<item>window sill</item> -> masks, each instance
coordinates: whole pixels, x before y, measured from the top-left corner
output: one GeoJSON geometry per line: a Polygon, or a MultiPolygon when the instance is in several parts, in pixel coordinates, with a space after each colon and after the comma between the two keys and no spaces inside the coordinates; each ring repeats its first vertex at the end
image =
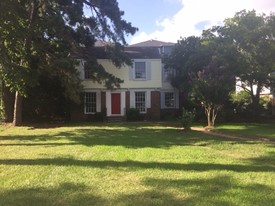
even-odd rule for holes
{"type": "Polygon", "coordinates": [[[146,114],[148,112],[146,111],[144,112],[140,112],[140,114],[146,114]]]}
{"type": "Polygon", "coordinates": [[[133,81],[146,81],[148,79],[133,79],[133,81]]]}

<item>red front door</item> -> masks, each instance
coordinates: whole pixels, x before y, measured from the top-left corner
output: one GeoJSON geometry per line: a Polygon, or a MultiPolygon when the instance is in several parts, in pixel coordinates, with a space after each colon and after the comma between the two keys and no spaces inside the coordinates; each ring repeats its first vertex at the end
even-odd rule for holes
{"type": "Polygon", "coordinates": [[[121,114],[121,102],[120,93],[112,93],[111,96],[111,113],[114,115],[121,114]]]}

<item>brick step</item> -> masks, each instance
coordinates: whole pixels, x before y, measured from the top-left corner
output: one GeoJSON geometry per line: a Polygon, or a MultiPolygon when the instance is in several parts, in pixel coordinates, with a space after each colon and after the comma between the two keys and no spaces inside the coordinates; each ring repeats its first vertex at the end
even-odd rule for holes
{"type": "Polygon", "coordinates": [[[124,117],[122,116],[110,116],[112,117],[107,117],[107,122],[114,123],[120,122],[124,121],[124,117]]]}

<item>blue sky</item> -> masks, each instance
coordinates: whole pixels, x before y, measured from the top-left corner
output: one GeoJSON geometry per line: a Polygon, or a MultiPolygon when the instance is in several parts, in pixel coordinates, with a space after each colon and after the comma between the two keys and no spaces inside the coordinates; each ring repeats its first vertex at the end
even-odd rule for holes
{"type": "Polygon", "coordinates": [[[124,18],[128,21],[129,21],[135,26],[139,28],[143,31],[151,32],[155,31],[158,27],[156,24],[157,21],[161,21],[162,19],[171,17],[181,9],[181,5],[180,1],[176,0],[118,0],[119,6],[121,10],[125,11],[125,13],[124,18]]]}
{"type": "Polygon", "coordinates": [[[245,9],[250,10],[254,9],[259,13],[263,13],[270,14],[270,12],[275,12],[275,0],[206,0],[131,0],[117,0],[119,4],[120,9],[125,12],[124,19],[132,23],[132,25],[138,27],[139,31],[134,36],[126,38],[129,44],[145,41],[151,39],[156,39],[162,41],[175,42],[181,38],[193,35],[200,35],[203,29],[209,28],[215,25],[220,25],[226,17],[233,17],[236,12],[245,9]]]}

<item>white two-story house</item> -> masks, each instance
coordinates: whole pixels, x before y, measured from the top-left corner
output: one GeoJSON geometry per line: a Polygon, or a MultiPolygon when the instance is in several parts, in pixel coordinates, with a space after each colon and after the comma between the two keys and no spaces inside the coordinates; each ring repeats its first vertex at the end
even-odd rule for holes
{"type": "Polygon", "coordinates": [[[129,56],[133,62],[132,66],[125,65],[120,68],[115,68],[115,66],[109,59],[103,58],[98,58],[98,62],[104,67],[106,71],[123,80],[124,81],[120,86],[120,88],[111,90],[107,89],[102,85],[89,79],[86,74],[81,63],[77,68],[83,80],[83,85],[84,89],[83,94],[83,103],[79,109],[72,112],[72,119],[77,120],[84,120],[91,119],[96,113],[103,113],[107,118],[112,117],[125,117],[127,111],[131,108],[138,109],[141,114],[143,114],[145,119],[152,120],[159,120],[162,113],[167,113],[176,114],[179,109],[179,91],[171,86],[169,80],[170,72],[165,70],[163,65],[162,58],[163,53],[171,52],[170,51],[173,44],[153,40],[125,47],[125,51],[129,56]]]}

